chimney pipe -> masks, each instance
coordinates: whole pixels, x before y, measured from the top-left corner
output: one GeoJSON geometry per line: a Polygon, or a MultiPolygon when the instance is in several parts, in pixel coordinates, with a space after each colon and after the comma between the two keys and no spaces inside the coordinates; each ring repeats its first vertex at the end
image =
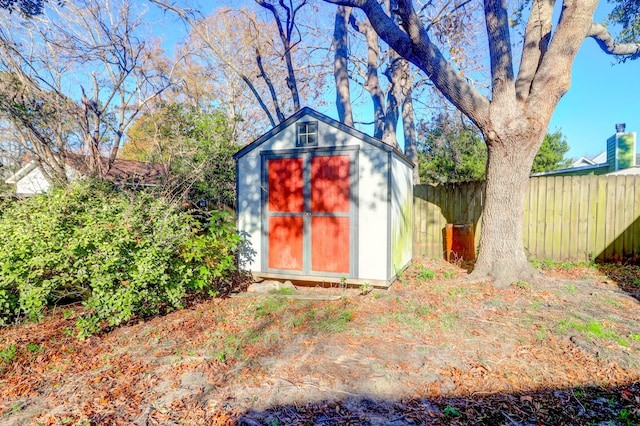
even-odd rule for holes
{"type": "Polygon", "coordinates": [[[625,132],[626,124],[624,123],[618,123],[615,125],[616,131],[616,133],[623,133],[625,132]]]}

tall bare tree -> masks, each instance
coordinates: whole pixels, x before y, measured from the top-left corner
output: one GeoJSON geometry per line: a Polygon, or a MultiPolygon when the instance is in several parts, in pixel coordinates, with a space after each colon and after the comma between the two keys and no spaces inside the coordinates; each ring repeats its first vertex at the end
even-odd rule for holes
{"type": "Polygon", "coordinates": [[[240,114],[225,112],[230,117],[237,115],[240,119],[256,124],[268,121],[255,136],[269,126],[275,126],[305,103],[319,96],[322,84],[317,72],[320,67],[313,64],[303,43],[307,40],[298,29],[296,19],[300,19],[305,2],[294,4],[290,2],[262,2],[261,6],[266,8],[273,19],[263,19],[254,10],[222,8],[215,10],[210,16],[204,17],[197,10],[181,8],[162,0],[151,0],[158,6],[179,16],[191,28],[187,47],[193,51],[190,60],[195,61],[203,69],[215,70],[217,75],[210,74],[217,82],[224,83],[235,96],[225,108],[229,109],[238,98],[251,98],[251,103],[258,106],[263,116],[258,119],[248,108],[240,114]],[[240,93],[237,88],[238,83],[243,86],[240,93]]]}
{"type": "Polygon", "coordinates": [[[292,52],[301,41],[301,34],[297,24],[297,17],[301,9],[307,5],[307,0],[302,0],[296,3],[292,0],[256,0],[256,3],[271,12],[278,30],[278,34],[282,45],[282,55],[286,63],[287,75],[286,83],[291,93],[294,111],[298,111],[301,107],[295,68],[292,52]]]}
{"type": "Polygon", "coordinates": [[[59,161],[65,150],[75,148],[87,156],[89,172],[102,178],[108,171],[116,157],[127,128],[140,112],[145,104],[168,87],[170,68],[157,44],[145,33],[143,19],[144,11],[128,0],[112,0],[105,2],[94,0],[66,1],[62,7],[52,4],[37,18],[24,25],[4,14],[0,15],[0,69],[3,73],[0,82],[0,108],[22,134],[24,145],[48,166],[47,171],[61,180],[65,180],[64,165],[59,161]]]}
{"type": "MultiPolygon", "coordinates": [[[[594,38],[606,53],[636,57],[640,56],[640,46],[635,39],[623,44],[614,42],[607,28],[594,22],[593,17],[599,0],[566,0],[562,2],[562,12],[556,17],[553,13],[556,0],[534,0],[530,2],[524,33],[517,77],[515,72],[510,19],[506,0],[484,0],[483,15],[486,30],[487,52],[490,62],[491,82],[489,95],[482,94],[456,67],[451,57],[447,58],[433,36],[432,28],[424,23],[411,0],[398,0],[398,7],[392,11],[400,20],[393,20],[376,0],[326,0],[334,3],[363,9],[376,32],[400,55],[410,61],[426,74],[443,95],[478,126],[482,133],[488,149],[487,182],[479,254],[472,277],[479,279],[493,278],[495,286],[504,287],[515,281],[532,279],[537,274],[527,260],[523,244],[523,221],[525,192],[532,163],[545,135],[553,112],[562,96],[570,89],[571,67],[582,42],[589,37],[594,38]]],[[[462,2],[450,2],[450,7],[458,7],[462,2]]]]}
{"type": "MultiPolygon", "coordinates": [[[[368,92],[373,105],[374,136],[392,145],[396,145],[399,138],[395,136],[402,132],[406,155],[417,164],[414,97],[422,92],[431,102],[423,101],[422,113],[431,113],[432,105],[437,104],[440,110],[441,102],[432,102],[442,96],[428,84],[428,79],[420,77],[407,60],[388,47],[380,39],[366,16],[358,19],[347,6],[339,6],[336,13],[333,42],[335,52],[334,69],[337,93],[336,104],[342,121],[341,109],[351,109],[350,90],[347,78],[349,76],[368,92]],[[356,43],[350,41],[356,39],[358,33],[362,35],[367,53],[361,53],[356,43]],[[347,20],[355,31],[352,36],[348,31],[347,20]],[[402,117],[403,129],[398,129],[399,117],[402,117]],[[429,104],[430,108],[425,108],[424,104],[429,104]]],[[[447,2],[431,1],[421,9],[421,16],[434,30],[440,40],[447,45],[451,57],[461,68],[469,71],[475,67],[476,61],[473,55],[461,53],[460,45],[469,39],[472,27],[469,21],[477,7],[466,3],[448,12],[444,6],[447,2]],[[460,32],[461,26],[470,31],[460,32]]],[[[399,19],[389,11],[396,7],[396,0],[387,0],[382,3],[387,14],[392,19],[399,19]]],[[[419,184],[419,174],[416,168],[414,175],[414,182],[419,184]]]]}

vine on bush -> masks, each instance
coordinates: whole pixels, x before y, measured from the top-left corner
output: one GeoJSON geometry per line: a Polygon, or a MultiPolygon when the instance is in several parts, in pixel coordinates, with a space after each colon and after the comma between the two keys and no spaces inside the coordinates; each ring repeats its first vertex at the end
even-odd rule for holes
{"type": "Polygon", "coordinates": [[[136,316],[142,317],[182,307],[186,294],[215,295],[220,285],[231,279],[236,270],[234,254],[241,242],[227,213],[213,212],[209,223],[202,223],[192,216],[181,211],[164,198],[153,194],[115,191],[105,184],[85,182],[78,182],[70,187],[5,205],[0,220],[0,326],[27,319],[40,320],[46,307],[65,301],[82,300],[87,309],[88,314],[77,320],[76,327],[79,338],[95,333],[108,326],[116,326],[136,316]]]}

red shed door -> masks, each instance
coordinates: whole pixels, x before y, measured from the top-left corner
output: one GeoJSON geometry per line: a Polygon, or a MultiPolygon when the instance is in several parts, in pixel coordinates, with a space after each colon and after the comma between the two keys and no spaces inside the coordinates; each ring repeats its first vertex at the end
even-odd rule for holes
{"type": "Polygon", "coordinates": [[[349,215],[351,202],[350,161],[350,156],[317,156],[311,158],[311,269],[315,272],[327,272],[348,274],[350,270],[350,219],[349,215]]]}
{"type": "Polygon", "coordinates": [[[267,209],[268,235],[268,266],[270,270],[288,271],[307,274],[321,272],[349,276],[351,260],[351,238],[352,232],[350,220],[352,194],[350,173],[351,161],[349,155],[338,155],[316,156],[308,155],[304,157],[267,159],[268,204],[267,209]]]}
{"type": "Polygon", "coordinates": [[[303,259],[303,232],[304,226],[303,219],[304,199],[303,162],[303,158],[281,158],[277,159],[269,159],[267,164],[268,172],[268,269],[295,271],[303,272],[303,259]]]}

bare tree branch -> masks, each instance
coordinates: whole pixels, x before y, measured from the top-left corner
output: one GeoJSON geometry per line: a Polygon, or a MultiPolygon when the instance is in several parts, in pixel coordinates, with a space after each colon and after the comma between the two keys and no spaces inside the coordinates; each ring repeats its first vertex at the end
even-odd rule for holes
{"type": "Polygon", "coordinates": [[[640,43],[617,43],[610,34],[605,26],[593,22],[588,36],[594,39],[605,53],[612,55],[620,55],[629,56],[629,59],[635,59],[640,58],[640,43]]]}
{"type": "Polygon", "coordinates": [[[522,101],[527,99],[533,79],[541,61],[547,50],[550,41],[552,26],[551,21],[555,0],[534,0],[525,30],[525,35],[523,49],[516,85],[516,91],[517,99],[522,101]]]}
{"type": "Polygon", "coordinates": [[[508,18],[506,10],[506,0],[485,0],[485,18],[488,37],[489,51],[491,63],[492,89],[492,100],[497,101],[507,99],[513,99],[515,93],[511,46],[508,18]]]}

